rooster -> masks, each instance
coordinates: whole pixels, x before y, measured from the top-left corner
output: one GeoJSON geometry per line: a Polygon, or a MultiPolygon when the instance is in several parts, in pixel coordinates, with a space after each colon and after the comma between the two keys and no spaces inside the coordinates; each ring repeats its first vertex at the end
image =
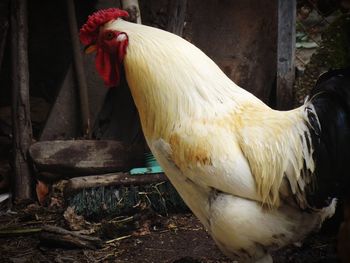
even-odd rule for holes
{"type": "Polygon", "coordinates": [[[125,11],[115,8],[98,11],[90,16],[80,31],[80,40],[86,47],[86,53],[96,52],[96,68],[107,86],[118,86],[123,69],[139,114],[142,127],[148,145],[171,182],[189,207],[205,227],[223,253],[242,262],[273,262],[270,252],[291,243],[299,241],[311,232],[318,229],[324,220],[334,214],[336,206],[336,195],[347,182],[345,166],[350,162],[349,84],[349,71],[337,71],[321,76],[314,91],[301,107],[288,111],[277,111],[270,108],[257,98],[231,81],[210,58],[189,42],[171,33],[155,28],[128,22],[124,20],[128,15],[125,11]]]}

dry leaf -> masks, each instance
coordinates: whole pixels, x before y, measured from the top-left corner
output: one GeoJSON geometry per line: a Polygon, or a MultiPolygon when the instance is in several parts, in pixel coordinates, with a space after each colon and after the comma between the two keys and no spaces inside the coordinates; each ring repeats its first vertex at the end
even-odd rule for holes
{"type": "Polygon", "coordinates": [[[83,216],[77,215],[73,207],[68,207],[64,213],[63,215],[69,226],[71,230],[77,231],[78,230],[83,230],[84,228],[87,224],[83,216]]]}

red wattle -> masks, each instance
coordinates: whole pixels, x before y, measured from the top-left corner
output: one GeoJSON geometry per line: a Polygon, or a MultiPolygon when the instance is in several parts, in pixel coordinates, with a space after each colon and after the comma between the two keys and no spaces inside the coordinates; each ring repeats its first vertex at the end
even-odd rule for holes
{"type": "Polygon", "coordinates": [[[96,68],[98,72],[101,76],[104,81],[104,84],[109,87],[116,86],[119,84],[120,75],[119,70],[119,61],[115,57],[115,55],[107,53],[103,49],[99,48],[98,48],[95,62],[96,68]]]}
{"type": "Polygon", "coordinates": [[[120,79],[120,69],[124,59],[126,52],[128,44],[128,39],[126,34],[126,38],[122,41],[115,41],[109,46],[98,47],[95,62],[97,70],[103,79],[106,86],[110,87],[119,85],[120,79]]]}

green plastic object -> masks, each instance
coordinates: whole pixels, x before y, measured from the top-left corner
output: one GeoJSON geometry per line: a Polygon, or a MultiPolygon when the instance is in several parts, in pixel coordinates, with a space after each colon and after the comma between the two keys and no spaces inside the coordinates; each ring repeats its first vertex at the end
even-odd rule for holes
{"type": "Polygon", "coordinates": [[[162,173],[163,171],[161,167],[159,165],[152,153],[146,153],[145,155],[145,159],[146,167],[136,168],[131,169],[130,172],[131,175],[150,174],[155,173],[162,173]]]}

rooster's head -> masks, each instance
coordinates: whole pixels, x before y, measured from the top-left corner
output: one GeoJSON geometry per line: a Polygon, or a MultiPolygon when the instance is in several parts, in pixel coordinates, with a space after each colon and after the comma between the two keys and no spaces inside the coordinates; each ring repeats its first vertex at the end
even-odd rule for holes
{"type": "Polygon", "coordinates": [[[114,8],[109,8],[111,9],[100,10],[89,16],[88,21],[83,26],[80,31],[80,40],[86,47],[84,52],[89,53],[96,51],[96,59],[95,61],[97,70],[104,80],[106,86],[115,86],[119,84],[120,76],[120,67],[126,53],[126,49],[128,44],[128,37],[126,33],[111,29],[105,26],[110,22],[116,20],[121,17],[128,17],[128,12],[114,8]]]}

